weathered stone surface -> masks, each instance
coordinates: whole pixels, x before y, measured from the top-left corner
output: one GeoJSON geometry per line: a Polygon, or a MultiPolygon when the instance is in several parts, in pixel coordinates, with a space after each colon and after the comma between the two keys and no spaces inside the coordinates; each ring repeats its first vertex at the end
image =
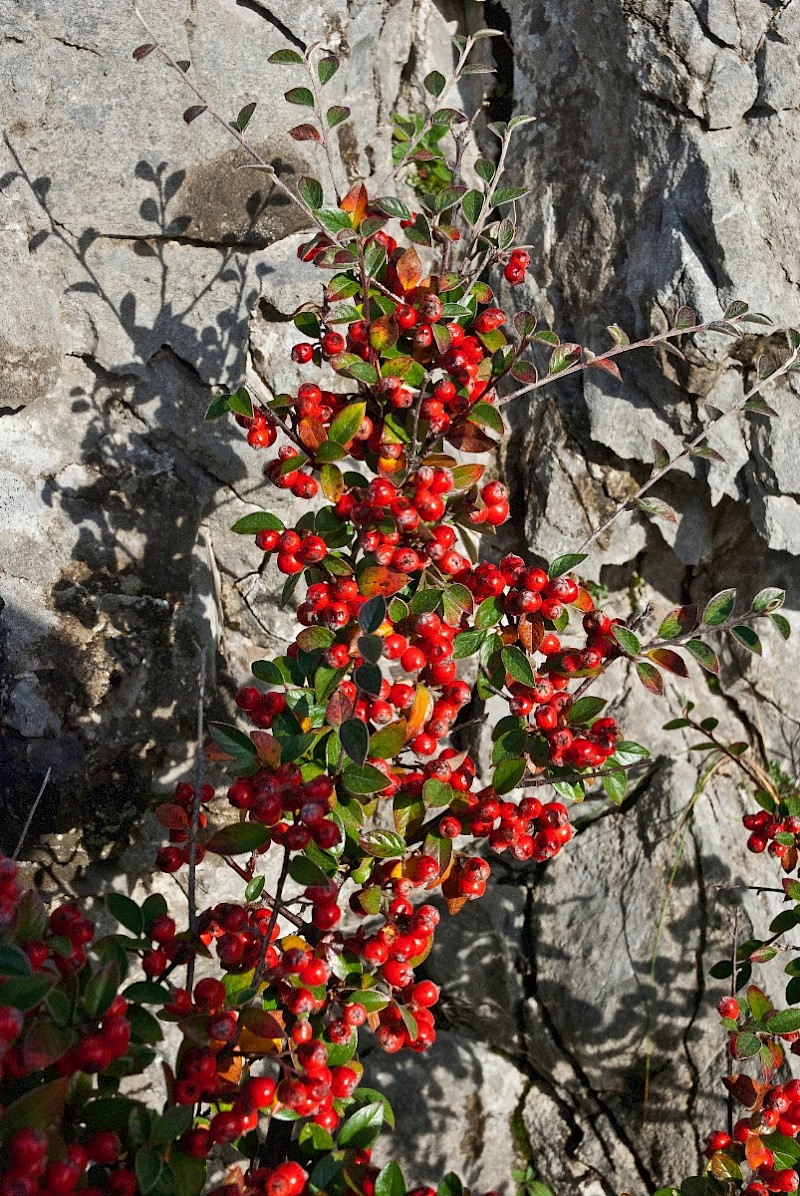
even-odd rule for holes
{"type": "MultiPolygon", "coordinates": [[[[198,643],[210,647],[210,714],[222,715],[253,660],[277,650],[294,633],[292,611],[277,608],[281,579],[229,525],[275,498],[233,424],[202,422],[210,396],[227,385],[292,387],[293,314],[319,280],[296,262],[302,222],[262,173],[238,168],[245,158],[208,114],[187,128],[180,114],[194,100],[153,56],[136,65],[130,51],[147,39],[125,1],[1,0],[4,145],[0,153],[0,254],[5,282],[0,300],[0,652],[2,656],[0,763],[4,845],[11,847],[46,768],[54,770],[36,825],[46,833],[33,852],[47,886],[91,892],[100,884],[141,895],[160,885],[180,909],[177,882],[150,873],[155,834],[150,814],[121,854],[145,807],[191,767],[198,643]]],[[[295,75],[264,63],[276,47],[319,40],[342,53],[341,87],[358,118],[337,133],[347,174],[387,176],[391,116],[430,68],[448,70],[450,31],[506,20],[506,39],[482,45],[501,64],[500,97],[539,118],[519,134],[510,172],[533,190],[520,216],[534,253],[534,285],[513,295],[566,337],[606,345],[604,326],[615,320],[636,337],[664,330],[679,301],[713,319],[736,297],[784,322],[797,322],[800,245],[794,199],[800,123],[800,0],[581,0],[506,0],[485,8],[452,0],[168,1],[145,11],[227,116],[257,98],[252,141],[287,181],[321,169],[312,147],[287,135],[298,114],[278,99],[295,75]]],[[[720,1121],[719,1054],[708,965],[727,952],[742,879],[768,875],[743,859],[740,797],[730,776],[699,796],[691,822],[680,823],[697,777],[689,763],[667,764],[684,740],[657,731],[676,701],[656,709],[621,670],[602,686],[629,735],[653,746],[657,764],[621,813],[588,802],[572,847],[544,871],[498,863],[490,898],[443,922],[427,971],[444,989],[439,1043],[430,1058],[371,1058],[371,1075],[389,1083],[399,1128],[380,1150],[397,1152],[416,1183],[457,1167],[475,1188],[509,1190],[509,1165],[529,1156],[558,1196],[651,1191],[691,1170],[703,1132],[720,1121]]],[[[623,361],[624,384],[593,371],[511,408],[514,436],[504,456],[519,515],[501,543],[550,557],[577,546],[648,477],[654,437],[675,452],[701,427],[706,403],[726,411],[754,382],[756,356],[778,344],[760,327],[734,348],[714,333],[698,337],[685,362],[644,352],[623,361]]],[[[800,602],[797,384],[782,383],[768,398],[781,417],[723,421],[709,441],[727,460],[687,463],[656,491],[678,511],[678,526],[623,516],[583,567],[622,615],[654,602],[653,625],[672,606],[736,584],[746,596],[769,584],[787,587],[792,622],[800,602]]],[[[767,632],[761,660],[734,649],[722,657],[727,702],[690,680],[698,709],[795,772],[800,722],[793,651],[767,632]]],[[[747,894],[739,927],[767,925],[766,898],[747,894]]],[[[498,709],[491,703],[473,741],[484,760],[498,709]]],[[[207,899],[223,896],[232,873],[208,872],[207,899]]],[[[281,515],[293,522],[306,507],[281,495],[281,515]]]]}

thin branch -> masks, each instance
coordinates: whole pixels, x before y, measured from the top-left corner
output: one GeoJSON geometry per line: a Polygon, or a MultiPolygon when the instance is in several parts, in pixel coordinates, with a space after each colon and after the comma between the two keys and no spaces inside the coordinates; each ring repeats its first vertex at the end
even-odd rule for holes
{"type": "MultiPolygon", "coordinates": [[[[198,649],[199,657],[198,673],[199,677],[197,709],[197,746],[195,760],[195,784],[191,820],[188,833],[188,846],[189,854],[187,899],[188,903],[188,920],[190,932],[195,936],[197,929],[196,885],[197,840],[205,765],[204,748],[204,709],[206,677],[207,649],[204,645],[198,649]]],[[[194,957],[193,953],[187,965],[186,988],[191,990],[194,971],[194,957]]]]}
{"type": "MultiPolygon", "coordinates": [[[[741,413],[746,407],[747,403],[763,389],[766,384],[786,374],[800,358],[800,349],[795,349],[787,358],[785,362],[765,378],[760,379],[743,397],[739,402],[717,416],[686,445],[683,450],[659,469],[655,470],[650,477],[626,503],[620,507],[581,544],[578,551],[583,552],[601,535],[627,510],[635,509],[637,501],[679,463],[690,458],[693,452],[708,436],[711,431],[723,420],[732,415],[741,413]]],[[[558,378],[571,371],[563,371],[558,378]]]]}
{"type": "Polygon", "coordinates": [[[30,808],[15,849],[11,857],[12,860],[17,860],[24,843],[27,834],[39,804],[43,796],[51,776],[52,768],[48,767],[38,792],[30,808]]]}

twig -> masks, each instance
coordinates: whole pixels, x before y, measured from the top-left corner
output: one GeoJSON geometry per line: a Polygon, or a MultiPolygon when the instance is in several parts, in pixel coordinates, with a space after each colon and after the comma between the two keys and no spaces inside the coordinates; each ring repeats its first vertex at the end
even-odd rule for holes
{"type": "Polygon", "coordinates": [[[330,239],[330,232],[319,220],[311,207],[297,194],[280,179],[274,167],[257,152],[239,129],[229,122],[210,102],[206,96],[192,81],[178,63],[160,41],[153,28],[144,16],[135,0],[131,0],[132,9],[136,17],[153,40],[153,47],[170,68],[174,70],[184,84],[195,96],[209,113],[239,144],[250,156],[258,167],[270,174],[276,186],[330,239]]]}
{"type": "MultiPolygon", "coordinates": [[[[740,910],[737,906],[734,913],[734,921],[732,947],[732,969],[730,985],[730,996],[735,998],[737,973],[738,935],[738,929],[740,910]]],[[[728,1134],[732,1137],[734,1120],[734,1106],[733,1093],[728,1089],[727,1096],[726,1109],[728,1134]]]]}
{"type": "MultiPolygon", "coordinates": [[[[197,708],[197,745],[195,761],[195,785],[191,820],[188,833],[189,862],[188,867],[188,888],[187,892],[189,929],[193,936],[197,933],[196,885],[197,841],[205,762],[204,751],[204,710],[206,675],[207,647],[203,646],[198,649],[199,659],[198,670],[199,678],[197,708]]],[[[193,953],[187,965],[186,987],[191,991],[193,979],[195,958],[193,953]]]]}
{"type": "MultiPolygon", "coordinates": [[[[739,402],[717,416],[690,441],[679,454],[672,458],[663,466],[653,472],[647,482],[642,485],[637,492],[620,507],[581,544],[578,551],[583,552],[618,519],[624,511],[634,509],[639,499],[680,462],[691,457],[692,453],[721,421],[732,415],[741,413],[752,398],[760,392],[766,384],[786,374],[800,358],[800,349],[795,349],[787,358],[785,362],[765,378],[760,379],[743,397],[739,402]]],[[[566,370],[556,376],[561,377],[571,371],[566,370]]]]}
{"type": "Polygon", "coordinates": [[[23,846],[28,830],[51,777],[52,768],[48,767],[38,792],[30,808],[15,849],[11,857],[12,860],[16,860],[23,846]]]}
{"type": "Polygon", "coordinates": [[[259,956],[254,972],[251,986],[257,991],[262,979],[265,968],[266,955],[270,940],[281,910],[283,890],[288,875],[290,860],[290,854],[288,849],[284,849],[284,856],[274,898],[269,922],[262,938],[259,956]]]}

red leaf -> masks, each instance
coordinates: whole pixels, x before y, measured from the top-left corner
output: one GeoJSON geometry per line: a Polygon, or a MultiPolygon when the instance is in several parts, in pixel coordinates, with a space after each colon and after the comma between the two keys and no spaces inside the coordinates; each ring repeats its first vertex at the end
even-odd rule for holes
{"type": "Polygon", "coordinates": [[[339,688],[334,693],[328,701],[326,709],[326,721],[329,726],[339,727],[353,715],[353,701],[339,688]]]}
{"type": "Polygon", "coordinates": [[[291,137],[297,141],[310,141],[321,142],[321,136],[318,130],[311,124],[305,123],[294,127],[289,132],[291,137]]]}
{"type": "Polygon", "coordinates": [[[155,815],[159,823],[166,828],[172,830],[181,830],[187,828],[189,824],[189,820],[185,809],[181,806],[175,803],[166,803],[158,806],[155,811],[155,815]]]}
{"type": "Polygon", "coordinates": [[[608,373],[618,380],[621,380],[621,374],[619,368],[613,360],[605,358],[597,358],[589,363],[589,368],[598,368],[608,373]]]}
{"type": "Polygon", "coordinates": [[[138,46],[132,53],[132,57],[139,62],[149,55],[156,48],[155,44],[145,44],[138,46]]]}
{"type": "Polygon", "coordinates": [[[657,648],[648,653],[648,657],[653,660],[663,668],[670,672],[679,676],[688,677],[688,671],[685,663],[681,656],[669,649],[663,648],[657,648]]]}

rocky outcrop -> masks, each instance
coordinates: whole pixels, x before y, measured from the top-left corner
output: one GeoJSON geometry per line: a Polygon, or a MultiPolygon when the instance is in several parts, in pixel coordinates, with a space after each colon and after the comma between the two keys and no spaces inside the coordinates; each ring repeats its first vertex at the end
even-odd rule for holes
{"type": "MultiPolygon", "coordinates": [[[[232,426],[202,420],[212,394],[238,385],[253,367],[288,386],[291,314],[308,293],[295,256],[301,222],[263,175],[249,169],[208,116],[187,127],[179,116],[191,99],[154,57],[135,64],[130,51],[145,39],[126,1],[1,0],[4,143],[0,153],[0,360],[1,780],[3,845],[12,847],[47,767],[52,771],[29,852],[47,887],[163,885],[149,874],[150,797],[179,777],[191,758],[199,643],[210,647],[211,711],[220,715],[252,662],[292,634],[292,613],[278,609],[279,582],[229,526],[264,501],[259,464],[232,426]]],[[[226,114],[257,98],[252,138],[287,179],[314,169],[309,147],[288,137],[291,115],[276,97],[292,80],[264,61],[278,46],[320,40],[343,55],[342,88],[358,119],[340,128],[342,159],[351,177],[386,168],[391,115],[426,69],[447,68],[452,21],[501,25],[506,35],[490,44],[500,71],[494,112],[530,111],[538,120],[520,131],[509,171],[532,189],[519,214],[537,251],[534,286],[514,295],[564,336],[599,347],[612,320],[636,337],[665,327],[680,302],[713,319],[735,297],[785,323],[797,323],[800,244],[793,203],[800,122],[800,0],[596,0],[433,4],[432,0],[272,0],[168,0],[147,13],[226,114]]],[[[618,676],[608,694],[631,736],[653,746],[654,762],[620,812],[589,803],[572,849],[543,871],[498,863],[492,898],[443,924],[429,973],[444,985],[441,1045],[431,1060],[371,1058],[369,1067],[394,1093],[399,1129],[381,1149],[399,1153],[407,1175],[423,1181],[452,1165],[478,1190],[507,1187],[511,1163],[529,1158],[556,1194],[645,1193],[692,1168],[701,1135],[722,1116],[719,1045],[708,964],[728,953],[736,907],[740,934],[769,920],[768,900],[741,887],[770,874],[744,859],[736,778],[722,776],[700,794],[686,740],[659,729],[676,704],[642,703],[635,682],[618,676]]],[[[649,474],[652,437],[673,449],[701,426],[707,405],[725,409],[753,382],[755,357],[776,343],[765,328],[733,345],[713,334],[696,338],[684,362],[643,353],[626,359],[623,384],[595,373],[514,404],[506,471],[516,490],[515,542],[548,557],[574,547],[649,474]]],[[[796,384],[782,384],[769,395],[780,421],[752,413],[713,434],[725,462],[696,460],[658,491],[679,513],[677,526],[625,516],[585,566],[621,612],[703,599],[724,586],[786,586],[793,622],[800,598],[796,384]]],[[[694,676],[687,687],[703,712],[793,773],[800,725],[792,650],[765,634],[763,658],[724,655],[724,699],[694,676]]],[[[780,997],[780,973],[766,979],[780,997]]]]}

